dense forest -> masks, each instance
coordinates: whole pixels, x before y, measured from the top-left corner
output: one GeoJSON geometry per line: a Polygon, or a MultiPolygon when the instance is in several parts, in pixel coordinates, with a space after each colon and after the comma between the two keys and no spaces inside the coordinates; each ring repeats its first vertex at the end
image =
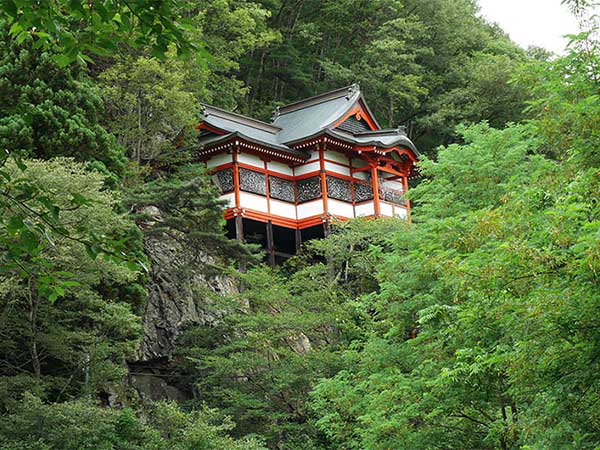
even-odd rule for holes
{"type": "MultiPolygon", "coordinates": [[[[585,20],[563,56],[537,48],[521,49],[497,26],[481,20],[475,0],[68,0],[0,0],[0,449],[92,449],[345,449],[599,449],[600,443],[600,47],[595,20],[585,20]],[[328,238],[307,242],[300,254],[275,269],[266,266],[257,247],[226,239],[218,191],[195,158],[195,138],[201,102],[268,119],[275,107],[358,81],[382,125],[405,127],[421,152],[420,176],[408,194],[413,206],[411,223],[396,219],[358,220],[335,224],[328,238]],[[169,295],[189,299],[176,330],[156,321],[154,299],[169,281],[169,295]],[[168,395],[148,396],[139,384],[149,369],[168,395]],[[177,250],[177,265],[169,272],[159,262],[177,250]],[[169,351],[157,353],[151,337],[169,351]]],[[[587,1],[566,1],[573,14],[587,18],[587,1]]]]}

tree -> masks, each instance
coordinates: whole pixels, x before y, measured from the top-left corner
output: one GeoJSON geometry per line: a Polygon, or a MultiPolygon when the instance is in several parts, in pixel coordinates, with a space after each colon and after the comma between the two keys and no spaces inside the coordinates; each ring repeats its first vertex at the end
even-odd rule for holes
{"type": "Polygon", "coordinates": [[[244,288],[238,297],[218,301],[214,308],[226,312],[223,321],[212,329],[200,328],[191,329],[180,343],[179,354],[190,362],[185,374],[196,387],[197,401],[206,401],[231,415],[240,428],[233,431],[238,435],[256,433],[264,437],[271,448],[302,449],[329,448],[327,440],[314,426],[316,418],[308,402],[310,392],[320,378],[332,376],[342,367],[340,353],[354,339],[360,339],[359,328],[369,321],[368,310],[357,309],[350,296],[369,291],[374,285],[367,270],[384,250],[387,234],[400,222],[395,220],[369,222],[360,220],[351,224],[339,225],[327,239],[308,243],[307,255],[289,263],[288,267],[275,271],[265,266],[256,267],[240,277],[244,288]]]}
{"type": "Polygon", "coordinates": [[[113,136],[100,124],[103,103],[98,91],[81,67],[59,68],[49,53],[33,47],[33,39],[29,38],[18,44],[4,32],[0,41],[0,66],[2,70],[0,77],[0,95],[4,100],[0,106],[0,145],[5,155],[12,154],[21,158],[26,157],[48,159],[52,157],[67,156],[91,163],[99,170],[115,175],[123,173],[125,161],[122,150],[116,143],[113,136]]]}
{"type": "Polygon", "coordinates": [[[29,37],[35,38],[35,47],[55,51],[54,60],[62,67],[76,61],[80,63],[92,62],[90,54],[106,56],[116,52],[118,42],[127,42],[136,47],[150,47],[155,57],[164,55],[169,44],[176,45],[178,54],[186,54],[193,48],[197,51],[201,50],[190,41],[186,32],[187,28],[176,15],[175,2],[171,0],[147,1],[105,0],[92,3],[80,1],[65,1],[49,2],[34,0],[3,0],[0,4],[0,20],[10,28],[10,34],[20,45],[29,37]]]}
{"type": "Polygon", "coordinates": [[[228,239],[225,235],[223,214],[224,204],[218,195],[218,190],[211,177],[206,174],[204,167],[196,164],[192,164],[179,167],[166,178],[152,181],[132,189],[125,201],[137,218],[145,222],[145,233],[150,236],[168,235],[192,251],[190,256],[197,263],[199,258],[207,254],[220,254],[223,258],[222,263],[231,258],[254,260],[253,253],[256,247],[244,245],[237,241],[228,239]],[[147,207],[154,208],[154,217],[147,207]]]}
{"type": "Polygon", "coordinates": [[[185,86],[186,78],[184,63],[170,58],[162,63],[154,58],[140,57],[119,62],[100,74],[101,93],[106,108],[107,126],[117,138],[119,143],[129,151],[130,158],[138,163],[161,165],[191,159],[187,151],[178,147],[185,142],[193,141],[192,133],[199,117],[199,106],[193,89],[200,86],[185,86]]]}
{"type": "Polygon", "coordinates": [[[426,160],[420,165],[425,181],[412,191],[414,225],[394,238],[395,245],[384,257],[376,272],[381,291],[360,301],[375,306],[373,331],[362,344],[345,351],[346,367],[331,379],[322,381],[315,387],[312,404],[319,418],[316,424],[337,448],[500,448],[595,448],[600,441],[600,429],[596,418],[600,387],[594,374],[598,369],[598,234],[600,214],[598,203],[597,151],[591,149],[598,110],[593,54],[576,51],[566,57],[536,67],[534,94],[545,94],[531,105],[537,116],[531,123],[494,131],[486,124],[459,129],[465,144],[441,149],[436,163],[426,160]],[[583,60],[588,71],[571,72],[583,60]]]}
{"type": "Polygon", "coordinates": [[[120,203],[119,195],[104,188],[105,178],[99,173],[86,170],[83,165],[68,159],[56,158],[47,162],[26,159],[26,168],[22,170],[11,164],[4,168],[11,174],[11,181],[5,184],[4,196],[18,196],[25,188],[38,201],[51,197],[56,204],[50,204],[61,216],[60,225],[48,224],[44,210],[28,203],[30,209],[24,212],[20,205],[4,208],[5,220],[8,226],[2,230],[1,321],[2,344],[0,353],[4,355],[0,367],[4,388],[3,403],[15,401],[23,390],[34,389],[45,398],[56,401],[79,395],[96,393],[104,389],[107,383],[119,380],[124,374],[124,360],[134,351],[140,332],[139,319],[134,313],[145,296],[138,273],[133,271],[117,257],[97,256],[95,248],[79,237],[83,230],[93,234],[101,242],[142,259],[139,232],[132,222],[116,210],[120,203]],[[44,233],[44,240],[34,238],[34,233],[44,233]],[[41,231],[38,223],[46,225],[41,231]]]}
{"type": "Polygon", "coordinates": [[[219,414],[206,408],[188,414],[174,404],[158,403],[144,411],[145,417],[140,419],[130,407],[122,410],[102,408],[88,401],[74,401],[50,405],[45,404],[37,397],[27,394],[20,405],[8,415],[0,418],[0,445],[5,449],[30,449],[43,450],[57,448],[68,450],[75,450],[107,448],[119,450],[216,450],[220,449],[243,450],[259,450],[264,449],[256,439],[233,440],[225,434],[233,425],[229,420],[220,418],[219,414]]]}

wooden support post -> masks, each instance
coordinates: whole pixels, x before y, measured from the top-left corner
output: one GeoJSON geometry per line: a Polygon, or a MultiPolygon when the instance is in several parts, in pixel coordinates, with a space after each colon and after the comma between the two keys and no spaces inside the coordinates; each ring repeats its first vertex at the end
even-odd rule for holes
{"type": "Polygon", "coordinates": [[[326,176],[325,163],[324,158],[325,144],[321,144],[319,147],[320,176],[321,182],[321,190],[323,202],[323,211],[326,216],[328,213],[328,202],[327,185],[326,176]]]}
{"type": "Polygon", "coordinates": [[[238,160],[239,146],[240,145],[236,145],[236,146],[232,153],[233,169],[234,194],[235,200],[235,207],[239,209],[241,205],[240,204],[240,185],[238,160]]]}
{"type": "Polygon", "coordinates": [[[380,209],[379,186],[378,173],[376,165],[371,165],[371,172],[372,184],[374,203],[374,211],[375,217],[380,217],[381,213],[380,209]]]}
{"type": "Polygon", "coordinates": [[[329,221],[324,221],[323,224],[324,233],[324,237],[327,237],[330,233],[330,225],[329,221]]]}
{"type": "Polygon", "coordinates": [[[267,249],[268,262],[271,267],[275,267],[275,251],[273,233],[273,229],[272,222],[269,220],[266,225],[267,249]]]}
{"type": "Polygon", "coordinates": [[[302,244],[302,237],[301,230],[299,229],[295,229],[295,242],[296,252],[297,254],[300,253],[302,244]]]}
{"type": "MultiPolygon", "coordinates": [[[[406,204],[407,214],[407,219],[410,224],[411,221],[411,207],[410,202],[408,199],[404,198],[406,204]]],[[[408,176],[403,176],[402,179],[404,191],[404,196],[408,191],[408,176]]]]}
{"type": "Polygon", "coordinates": [[[235,219],[235,225],[236,239],[241,242],[244,242],[243,221],[243,220],[242,216],[238,215],[236,215],[234,221],[235,219]]]}
{"type": "MultiPolygon", "coordinates": [[[[244,242],[243,220],[242,216],[238,215],[234,217],[235,225],[236,239],[240,242],[244,242]]],[[[245,273],[246,271],[246,263],[242,257],[239,261],[238,267],[240,272],[245,273]]]]}

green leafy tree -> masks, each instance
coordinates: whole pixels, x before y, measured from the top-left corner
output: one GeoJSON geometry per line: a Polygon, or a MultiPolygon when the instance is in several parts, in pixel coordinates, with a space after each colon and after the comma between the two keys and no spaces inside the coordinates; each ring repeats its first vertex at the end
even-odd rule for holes
{"type": "Polygon", "coordinates": [[[36,48],[52,49],[56,52],[53,59],[62,67],[77,61],[81,63],[92,62],[90,55],[106,56],[115,53],[119,42],[127,42],[136,47],[148,47],[157,56],[163,56],[166,52],[169,44],[175,44],[179,54],[186,54],[193,48],[200,50],[189,38],[186,32],[187,27],[176,14],[176,2],[169,0],[148,1],[104,0],[91,3],[78,0],[49,2],[36,0],[3,0],[0,4],[0,20],[9,26],[11,36],[20,44],[30,37],[34,37],[36,48]]]}
{"type": "Polygon", "coordinates": [[[225,235],[223,213],[225,204],[219,198],[218,190],[211,177],[207,175],[204,167],[196,164],[181,166],[172,174],[164,179],[158,179],[132,189],[126,199],[126,204],[136,213],[136,217],[144,223],[145,233],[150,236],[167,235],[192,250],[192,258],[196,263],[206,253],[224,256],[223,263],[229,258],[253,261],[256,248],[252,246],[246,246],[235,240],[228,239],[225,235]]]}
{"type": "Polygon", "coordinates": [[[600,387],[597,380],[598,359],[598,204],[597,149],[590,149],[598,110],[594,69],[567,76],[577,62],[585,61],[590,70],[596,57],[576,49],[589,47],[590,43],[578,42],[573,53],[531,73],[540,77],[533,90],[547,94],[531,105],[538,117],[529,124],[494,130],[485,125],[459,129],[465,143],[440,150],[437,162],[425,161],[420,166],[426,180],[409,194],[416,204],[413,227],[395,236],[395,247],[385,255],[377,270],[380,292],[360,300],[375,311],[369,339],[345,352],[345,367],[334,378],[320,382],[314,390],[312,404],[318,416],[317,427],[328,436],[334,448],[428,448],[536,449],[547,448],[597,448],[600,432],[596,418],[600,387]]]}
{"type": "Polygon", "coordinates": [[[351,301],[353,294],[367,292],[373,288],[372,267],[386,249],[386,241],[391,230],[398,226],[399,221],[359,221],[335,227],[332,235],[321,241],[309,242],[306,256],[289,262],[289,267],[276,271],[261,265],[240,276],[243,290],[238,297],[215,302],[215,309],[227,312],[222,322],[212,329],[200,328],[191,329],[180,343],[180,354],[190,362],[185,374],[196,386],[197,399],[219,407],[232,416],[238,427],[234,431],[237,436],[255,432],[264,437],[270,447],[291,449],[328,448],[327,439],[314,426],[316,418],[308,402],[310,392],[320,378],[332,376],[341,368],[341,353],[353,339],[361,339],[360,329],[368,325],[370,311],[364,310],[351,301]]]}
{"type": "Polygon", "coordinates": [[[154,58],[138,57],[140,58],[118,62],[100,75],[101,93],[106,109],[106,125],[117,138],[120,145],[128,150],[130,158],[138,163],[152,163],[156,165],[190,159],[190,155],[179,147],[186,140],[193,141],[192,135],[199,116],[199,106],[193,91],[200,86],[194,85],[186,86],[184,63],[171,58],[163,63],[154,58]]]}
{"type": "Polygon", "coordinates": [[[3,449],[12,450],[23,449],[48,450],[58,448],[69,450],[97,449],[136,450],[216,450],[220,449],[243,450],[260,450],[265,448],[255,439],[234,440],[225,433],[234,426],[230,421],[221,419],[219,414],[206,408],[188,414],[171,403],[157,403],[145,410],[143,420],[131,409],[116,410],[100,407],[88,401],[76,401],[47,405],[31,394],[26,394],[22,403],[8,415],[0,418],[0,444],[3,449]]]}
{"type": "Polygon", "coordinates": [[[4,101],[0,107],[0,144],[5,158],[8,153],[16,156],[46,159],[59,156],[70,156],[82,161],[88,161],[104,172],[118,174],[123,172],[125,161],[122,150],[111,135],[100,123],[103,104],[98,90],[80,67],[74,66],[63,70],[52,60],[52,54],[33,47],[31,37],[18,44],[4,33],[0,42],[0,95],[4,101]]]}
{"type": "Polygon", "coordinates": [[[11,182],[5,184],[4,196],[19,196],[24,189],[43,204],[38,208],[32,205],[25,212],[20,204],[4,209],[7,226],[1,233],[2,253],[0,332],[2,336],[0,369],[5,388],[2,400],[5,406],[16,398],[22,390],[34,386],[46,399],[61,400],[84,393],[92,394],[101,390],[108,383],[124,376],[124,359],[133,353],[140,333],[139,318],[132,312],[139,307],[144,295],[138,273],[123,264],[120,258],[107,255],[97,256],[98,249],[80,237],[81,230],[90,231],[100,242],[142,259],[139,232],[132,222],[117,211],[121,198],[115,193],[104,188],[105,179],[100,173],[86,170],[83,165],[68,159],[57,158],[50,161],[27,160],[24,171],[11,164],[4,168],[11,174],[11,182]],[[60,225],[54,224],[44,211],[48,207],[61,215],[60,225]],[[50,197],[56,202],[44,207],[44,198],[50,197]],[[35,238],[43,232],[44,239],[35,238]]]}

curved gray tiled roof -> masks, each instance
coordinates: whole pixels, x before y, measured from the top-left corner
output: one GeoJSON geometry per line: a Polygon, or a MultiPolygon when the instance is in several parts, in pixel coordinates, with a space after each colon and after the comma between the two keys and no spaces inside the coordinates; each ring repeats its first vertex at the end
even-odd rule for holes
{"type": "Polygon", "coordinates": [[[222,136],[211,135],[200,138],[199,143],[203,146],[229,140],[234,136],[248,141],[278,149],[295,156],[306,156],[303,152],[289,147],[294,144],[318,136],[323,133],[347,143],[378,147],[383,149],[398,145],[408,147],[418,156],[418,151],[402,129],[381,130],[352,133],[332,127],[360,101],[371,114],[358,86],[355,84],[278,108],[272,123],[268,123],[227,111],[208,105],[203,105],[203,122],[227,133],[222,136]]]}

